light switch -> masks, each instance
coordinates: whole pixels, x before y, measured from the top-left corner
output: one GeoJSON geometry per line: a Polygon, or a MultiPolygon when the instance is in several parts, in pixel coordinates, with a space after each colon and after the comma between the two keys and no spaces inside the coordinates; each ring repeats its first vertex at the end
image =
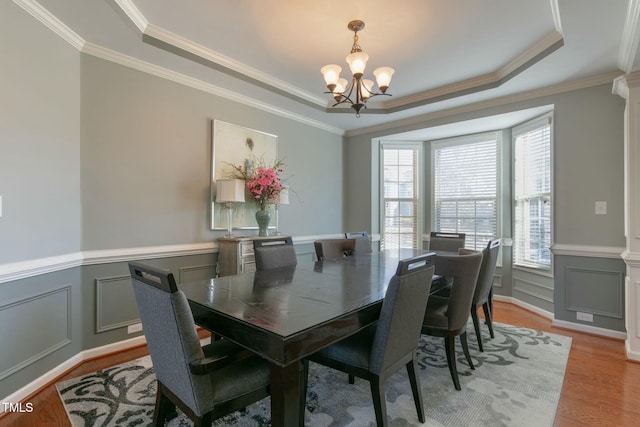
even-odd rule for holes
{"type": "Polygon", "coordinates": [[[0,196],[0,217],[2,217],[2,196],[0,196]]]}
{"type": "Polygon", "coordinates": [[[605,201],[596,201],[595,204],[595,214],[598,215],[606,215],[607,213],[607,202],[605,201]]]}

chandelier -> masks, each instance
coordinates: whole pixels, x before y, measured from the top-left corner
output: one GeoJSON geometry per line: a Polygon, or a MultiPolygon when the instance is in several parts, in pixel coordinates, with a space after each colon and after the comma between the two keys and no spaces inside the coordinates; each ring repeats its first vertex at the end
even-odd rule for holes
{"type": "Polygon", "coordinates": [[[329,92],[324,92],[331,94],[336,102],[333,107],[345,103],[349,103],[359,118],[361,109],[366,108],[366,103],[369,98],[380,95],[392,96],[386,93],[395,69],[388,67],[381,67],[374,70],[373,73],[376,78],[379,92],[373,92],[373,81],[369,79],[364,79],[363,76],[367,61],[369,57],[361,48],[358,43],[358,31],[361,31],[365,25],[363,21],[355,20],[348,23],[348,29],[354,32],[354,40],[351,52],[345,59],[348,64],[352,74],[352,79],[350,83],[346,79],[339,76],[342,69],[339,65],[333,64],[324,66],[320,70],[324,77],[329,92]]]}

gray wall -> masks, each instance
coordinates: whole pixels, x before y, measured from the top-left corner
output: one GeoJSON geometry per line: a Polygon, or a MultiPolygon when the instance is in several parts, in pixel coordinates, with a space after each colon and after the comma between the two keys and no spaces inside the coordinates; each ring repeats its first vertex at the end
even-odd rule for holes
{"type": "Polygon", "coordinates": [[[55,36],[44,26],[36,21],[13,3],[2,1],[0,5],[0,135],[0,195],[2,199],[2,216],[0,220],[0,264],[76,252],[80,249],[81,218],[80,201],[80,89],[79,53],[66,42],[55,36]]]}
{"type": "MultiPolygon", "coordinates": [[[[388,135],[536,107],[554,105],[554,244],[590,247],[625,247],[623,218],[624,100],[611,92],[613,85],[607,84],[480,110],[426,121],[421,123],[354,136],[346,138],[345,154],[347,169],[344,194],[349,194],[345,219],[346,228],[370,229],[375,233],[380,231],[378,213],[378,142],[388,135]],[[595,201],[608,201],[608,215],[595,215],[594,209],[595,201]]],[[[555,270],[563,269],[562,274],[546,276],[511,267],[511,247],[504,247],[502,253],[502,268],[497,269],[496,294],[513,297],[530,305],[553,313],[557,319],[576,321],[576,305],[568,302],[564,296],[568,288],[566,271],[567,263],[556,256],[555,270]]],[[[611,303],[601,299],[601,289],[594,284],[601,277],[599,267],[594,267],[593,277],[589,277],[589,284],[573,283],[572,287],[580,286],[587,303],[581,300],[581,310],[596,314],[591,325],[621,331],[625,330],[622,318],[602,318],[597,312],[612,313],[611,303]]],[[[510,221],[511,215],[510,194],[502,194],[502,237],[511,237],[510,221]]],[[[602,267],[607,271],[615,271],[624,275],[624,263],[618,258],[602,267]]],[[[510,152],[504,151],[507,166],[503,173],[503,189],[507,190],[511,181],[509,166],[510,152]]],[[[425,197],[424,214],[425,231],[429,229],[430,215],[429,197],[425,197]]],[[[585,256],[583,261],[595,266],[602,265],[602,258],[585,256]]],[[[510,131],[504,131],[504,147],[507,151],[510,145],[510,131]]],[[[616,282],[615,294],[622,292],[622,282],[616,282]]],[[[425,166],[429,166],[428,147],[425,147],[425,166]]],[[[610,292],[613,284],[607,282],[606,286],[610,292]]]]}
{"type": "MultiPolygon", "coordinates": [[[[80,53],[12,2],[0,2],[0,177],[0,194],[3,198],[3,215],[0,219],[0,353],[0,399],[6,397],[83,351],[137,336],[126,334],[126,326],[138,320],[125,261],[138,256],[150,263],[171,269],[180,281],[212,277],[218,256],[214,249],[202,254],[183,256],[154,256],[154,248],[212,242],[225,232],[209,230],[209,191],[211,167],[211,119],[219,119],[277,135],[279,156],[286,162],[285,171],[292,189],[291,204],[280,208],[280,231],[299,237],[343,232],[343,137],[97,58],[80,53]],[[38,265],[38,274],[29,273],[33,263],[38,265]],[[48,262],[54,264],[54,272],[47,271],[48,262]]],[[[295,247],[302,258],[311,257],[312,249],[309,244],[295,247]]]]}

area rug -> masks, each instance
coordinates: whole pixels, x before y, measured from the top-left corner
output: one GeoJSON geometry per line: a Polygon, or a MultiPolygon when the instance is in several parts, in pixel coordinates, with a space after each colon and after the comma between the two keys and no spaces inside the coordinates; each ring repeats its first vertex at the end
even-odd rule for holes
{"type": "MultiPolygon", "coordinates": [[[[422,336],[419,345],[419,371],[427,420],[424,425],[418,421],[409,382],[404,368],[385,383],[389,426],[551,426],[554,420],[571,344],[570,337],[494,323],[495,339],[483,334],[484,353],[479,352],[472,326],[468,335],[470,350],[476,369],[472,371],[467,364],[457,341],[457,360],[462,390],[455,391],[447,366],[443,338],[422,336]]],[[[147,426],[152,422],[156,385],[150,358],[144,357],[130,362],[60,383],[56,385],[72,425],[76,427],[97,426],[147,426]]],[[[345,374],[310,362],[309,383],[306,402],[305,425],[314,427],[337,426],[376,426],[369,383],[358,378],[354,385],[349,385],[345,374]]],[[[215,421],[214,426],[270,426],[270,402],[267,398],[242,410],[215,421]]],[[[172,427],[193,425],[182,413],[167,424],[172,427]]]]}

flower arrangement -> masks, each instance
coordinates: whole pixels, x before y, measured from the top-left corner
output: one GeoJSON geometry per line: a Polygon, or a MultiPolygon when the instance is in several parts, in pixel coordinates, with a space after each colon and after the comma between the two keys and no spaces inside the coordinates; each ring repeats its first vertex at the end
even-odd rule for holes
{"type": "Polygon", "coordinates": [[[231,165],[233,169],[233,177],[245,180],[247,189],[259,205],[261,210],[265,209],[267,204],[279,194],[283,187],[283,181],[280,175],[283,171],[282,167],[284,163],[277,159],[272,165],[268,166],[260,159],[250,158],[252,159],[246,159],[244,165],[231,165]]]}

